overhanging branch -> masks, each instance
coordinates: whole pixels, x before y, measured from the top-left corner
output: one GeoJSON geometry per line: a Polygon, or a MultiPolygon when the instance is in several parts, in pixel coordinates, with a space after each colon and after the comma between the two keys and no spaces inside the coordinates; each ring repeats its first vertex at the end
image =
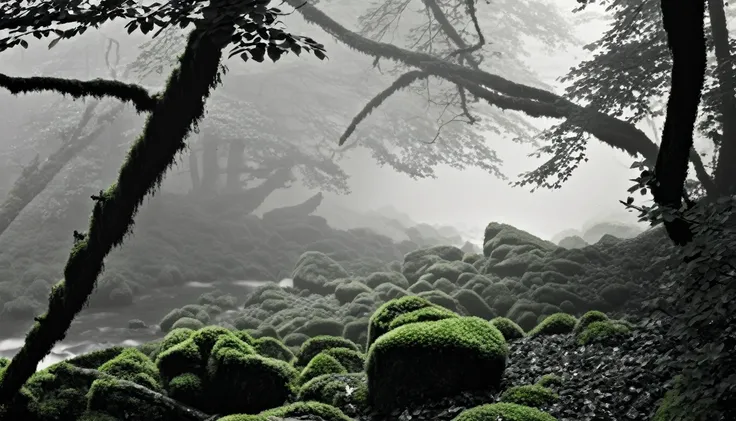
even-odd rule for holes
{"type": "Polygon", "coordinates": [[[149,94],[147,90],[139,85],[126,83],[114,80],[96,79],[85,81],[80,80],[50,77],[13,77],[0,73],[0,85],[14,95],[24,93],[51,91],[71,96],[75,99],[86,97],[92,97],[100,99],[107,97],[116,98],[123,102],[131,102],[138,112],[151,112],[157,104],[157,98],[149,94]]]}

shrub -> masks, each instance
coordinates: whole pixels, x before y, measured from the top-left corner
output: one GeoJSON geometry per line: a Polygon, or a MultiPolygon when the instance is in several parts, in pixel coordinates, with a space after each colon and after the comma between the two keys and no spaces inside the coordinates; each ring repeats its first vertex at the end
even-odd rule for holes
{"type": "Polygon", "coordinates": [[[504,317],[496,317],[490,321],[502,334],[507,341],[511,341],[517,339],[522,338],[526,336],[525,332],[520,326],[509,319],[504,317]]]}
{"type": "Polygon", "coordinates": [[[577,322],[577,319],[573,316],[563,313],[555,313],[547,317],[532,330],[529,333],[530,336],[564,334],[573,332],[577,322]]]}
{"type": "Polygon", "coordinates": [[[502,419],[504,421],[557,421],[557,419],[547,413],[534,408],[529,407],[512,403],[496,403],[492,404],[488,404],[469,409],[462,412],[451,421],[482,421],[502,419]]]}
{"type": "Polygon", "coordinates": [[[559,399],[559,396],[549,389],[540,385],[524,385],[512,387],[503,392],[500,398],[500,401],[522,405],[541,409],[551,405],[559,399]]]}
{"type": "Polygon", "coordinates": [[[334,348],[343,348],[350,349],[354,351],[359,351],[357,345],[351,341],[341,337],[325,336],[318,336],[310,339],[303,343],[297,356],[296,365],[299,366],[305,366],[317,355],[323,351],[334,348]]]}
{"type": "Polygon", "coordinates": [[[494,389],[499,385],[508,351],[503,335],[491,323],[475,317],[459,317],[430,322],[412,323],[399,327],[379,337],[369,349],[366,366],[368,380],[369,400],[374,408],[380,411],[389,410],[421,401],[447,397],[466,392],[494,389]]]}

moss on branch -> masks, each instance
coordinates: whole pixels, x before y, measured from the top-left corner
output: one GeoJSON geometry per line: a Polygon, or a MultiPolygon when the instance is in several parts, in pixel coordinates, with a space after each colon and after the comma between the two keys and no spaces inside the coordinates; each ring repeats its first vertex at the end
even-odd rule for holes
{"type": "Polygon", "coordinates": [[[149,94],[146,89],[138,85],[130,84],[115,80],[97,79],[86,81],[71,79],[38,76],[30,77],[13,77],[0,73],[0,85],[14,95],[31,93],[36,92],[51,91],[71,96],[75,99],[86,97],[92,97],[100,99],[107,97],[115,98],[127,103],[132,103],[138,112],[148,112],[153,111],[158,101],[156,97],[149,94]]]}

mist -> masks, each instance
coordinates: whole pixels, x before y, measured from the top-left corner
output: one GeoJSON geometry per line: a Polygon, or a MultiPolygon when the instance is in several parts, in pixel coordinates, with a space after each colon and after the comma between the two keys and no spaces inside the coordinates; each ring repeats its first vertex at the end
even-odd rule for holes
{"type": "Polygon", "coordinates": [[[668,420],[676,405],[714,421],[733,419],[730,367],[733,342],[731,296],[734,195],[729,172],[736,158],[733,39],[734,6],[710,0],[706,9],[682,14],[681,34],[700,47],[700,22],[704,28],[705,72],[696,116],[672,112],[673,32],[661,15],[667,6],[656,1],[579,3],[571,0],[422,0],[238,2],[225,1],[48,3],[33,0],[0,6],[0,267],[0,420],[258,421],[263,420],[365,421],[404,420],[472,421],[524,414],[518,421],[668,420]],[[656,178],[676,166],[658,153],[660,146],[689,156],[686,176],[656,178]],[[689,402],[688,387],[720,394],[713,402],[689,402]],[[674,183],[682,195],[670,204],[652,193],[674,183]],[[698,371],[725,373],[706,386],[698,371]],[[689,229],[687,242],[674,232],[675,221],[689,229]],[[710,355],[706,369],[697,353],[710,355]]]}

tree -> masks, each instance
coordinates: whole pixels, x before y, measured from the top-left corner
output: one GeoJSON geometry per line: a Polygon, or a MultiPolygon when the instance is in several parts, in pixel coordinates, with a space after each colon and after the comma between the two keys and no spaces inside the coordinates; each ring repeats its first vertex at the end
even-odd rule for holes
{"type": "Polygon", "coordinates": [[[243,60],[263,61],[266,55],[275,61],[288,51],[299,52],[307,49],[323,59],[323,46],[310,39],[291,35],[276,26],[279,11],[268,7],[268,2],[231,2],[224,0],[214,0],[210,2],[174,2],[145,6],[129,0],[110,0],[95,4],[74,0],[58,3],[17,0],[3,3],[0,7],[0,29],[10,32],[7,37],[0,39],[0,50],[6,50],[17,45],[26,46],[30,35],[41,38],[57,34],[50,46],[113,19],[126,19],[129,32],[139,29],[144,33],[174,25],[193,26],[177,68],[171,74],[163,92],[154,96],[141,86],[106,80],[81,81],[47,77],[16,77],[0,74],[0,85],[15,94],[45,91],[53,91],[75,97],[110,97],[134,104],[139,112],[150,112],[143,132],[133,145],[115,183],[108,189],[93,197],[95,203],[88,232],[76,240],[64,270],[64,279],[54,286],[49,297],[49,308],[46,314],[37,317],[23,347],[0,374],[0,405],[9,402],[35,370],[38,363],[65,334],[76,314],[81,311],[94,288],[105,258],[115,246],[120,246],[132,227],[135,214],[145,196],[155,190],[178,153],[185,148],[184,140],[204,115],[205,103],[211,92],[220,83],[220,68],[224,49],[233,44],[230,54],[239,54],[243,60]],[[58,25],[71,27],[65,30],[55,29],[58,25]]]}

